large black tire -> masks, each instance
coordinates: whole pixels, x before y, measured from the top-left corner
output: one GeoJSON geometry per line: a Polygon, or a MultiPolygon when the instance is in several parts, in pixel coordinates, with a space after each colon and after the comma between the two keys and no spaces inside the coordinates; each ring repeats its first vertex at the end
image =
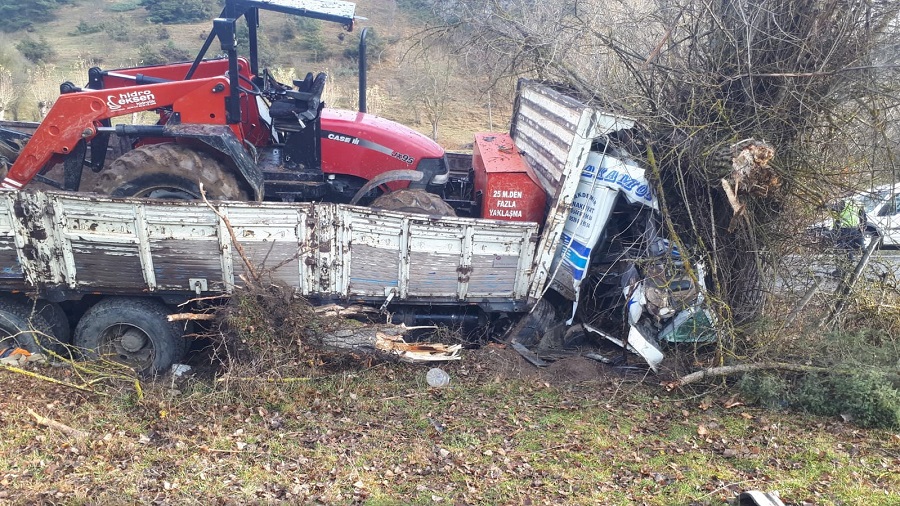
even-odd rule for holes
{"type": "Polygon", "coordinates": [[[241,185],[236,174],[210,155],[183,145],[165,143],[142,146],[123,154],[100,174],[95,191],[118,197],[140,197],[170,200],[195,200],[201,198],[200,184],[201,182],[208,198],[212,200],[231,200],[248,201],[248,194],[241,185]]]}
{"type": "Polygon", "coordinates": [[[165,305],[153,300],[140,298],[111,297],[102,300],[90,308],[81,319],[75,329],[74,344],[86,359],[108,359],[127,365],[144,374],[156,374],[164,372],[185,355],[185,341],[179,324],[167,321],[167,316],[171,313],[165,305]]]}
{"type": "Polygon", "coordinates": [[[424,214],[436,216],[456,216],[454,209],[437,195],[425,191],[420,189],[400,189],[395,191],[382,195],[377,198],[372,202],[371,207],[376,208],[407,213],[411,213],[424,214]]]}
{"type": "Polygon", "coordinates": [[[52,326],[42,314],[31,305],[22,301],[6,297],[0,297],[0,349],[11,347],[21,347],[32,353],[45,353],[49,351],[59,354],[62,349],[60,341],[54,336],[52,326]]]}
{"type": "Polygon", "coordinates": [[[34,302],[36,310],[50,325],[53,335],[59,343],[66,345],[71,342],[71,326],[67,315],[60,305],[40,299],[34,302]]]}
{"type": "Polygon", "coordinates": [[[508,332],[506,338],[509,341],[515,341],[522,344],[527,347],[531,347],[537,345],[551,328],[559,322],[555,309],[551,303],[542,298],[537,303],[531,312],[524,315],[508,332]]]}

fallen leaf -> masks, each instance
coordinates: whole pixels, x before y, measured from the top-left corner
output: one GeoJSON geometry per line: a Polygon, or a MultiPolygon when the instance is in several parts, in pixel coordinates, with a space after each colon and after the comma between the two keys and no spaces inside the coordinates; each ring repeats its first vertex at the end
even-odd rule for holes
{"type": "Polygon", "coordinates": [[[730,398],[724,403],[724,407],[727,409],[743,405],[743,403],[737,400],[737,396],[735,395],[730,398]]]}
{"type": "Polygon", "coordinates": [[[697,434],[703,436],[710,434],[706,426],[701,424],[697,428],[697,434]]]}

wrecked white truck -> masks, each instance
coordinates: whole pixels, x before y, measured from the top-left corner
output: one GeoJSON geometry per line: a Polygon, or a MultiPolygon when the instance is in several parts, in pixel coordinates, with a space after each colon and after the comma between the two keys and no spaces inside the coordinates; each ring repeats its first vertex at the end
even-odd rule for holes
{"type": "Polygon", "coordinates": [[[621,149],[620,135],[633,127],[633,120],[598,110],[540,83],[520,81],[510,134],[477,134],[473,156],[447,155],[454,167],[448,187],[474,181],[475,217],[437,216],[332,203],[166,201],[68,192],[0,190],[0,336],[28,349],[50,344],[45,333],[62,342],[70,342],[90,356],[108,355],[148,372],[165,371],[185,353],[184,326],[169,321],[166,316],[186,309],[178,305],[194,298],[231,292],[252,276],[287,285],[313,302],[363,303],[379,307],[399,323],[520,322],[509,329],[510,338],[536,348],[557,318],[616,342],[642,355],[654,370],[662,359],[658,342],[713,339],[714,316],[704,308],[703,266],[686,269],[680,251],[660,235],[658,205],[642,169],[621,149]]]}

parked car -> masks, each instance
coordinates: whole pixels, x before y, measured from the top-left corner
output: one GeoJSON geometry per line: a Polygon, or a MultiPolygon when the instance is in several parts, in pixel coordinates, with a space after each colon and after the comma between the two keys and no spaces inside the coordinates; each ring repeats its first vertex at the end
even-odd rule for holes
{"type": "MultiPolygon", "coordinates": [[[[863,247],[868,247],[872,240],[882,241],[879,247],[900,247],[900,190],[900,183],[877,186],[870,190],[849,195],[843,198],[857,201],[865,214],[864,241],[863,247]]],[[[831,246],[835,245],[837,241],[834,217],[830,217],[818,222],[808,228],[807,232],[815,242],[831,246]]]]}
{"type": "Polygon", "coordinates": [[[900,183],[879,186],[868,192],[862,193],[858,197],[866,213],[866,235],[881,241],[881,247],[890,248],[900,247],[900,183]]]}

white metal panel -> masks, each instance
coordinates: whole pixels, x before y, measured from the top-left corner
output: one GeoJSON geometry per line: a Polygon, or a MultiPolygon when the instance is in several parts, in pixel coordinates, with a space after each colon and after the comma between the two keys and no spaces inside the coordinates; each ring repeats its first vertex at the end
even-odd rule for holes
{"type": "Polygon", "coordinates": [[[10,190],[4,190],[0,195],[0,278],[5,279],[24,279],[24,274],[18,256],[19,248],[16,242],[16,221],[14,217],[14,198],[15,194],[10,190]]]}
{"type": "Polygon", "coordinates": [[[536,172],[541,183],[552,198],[533,266],[534,275],[531,281],[529,296],[533,299],[540,297],[553,274],[550,270],[566,219],[571,208],[581,169],[587,158],[593,139],[613,131],[634,126],[634,121],[626,117],[600,112],[589,106],[539,83],[523,80],[519,84],[519,92],[512,130],[512,135],[517,147],[525,153],[526,160],[536,172]]]}

